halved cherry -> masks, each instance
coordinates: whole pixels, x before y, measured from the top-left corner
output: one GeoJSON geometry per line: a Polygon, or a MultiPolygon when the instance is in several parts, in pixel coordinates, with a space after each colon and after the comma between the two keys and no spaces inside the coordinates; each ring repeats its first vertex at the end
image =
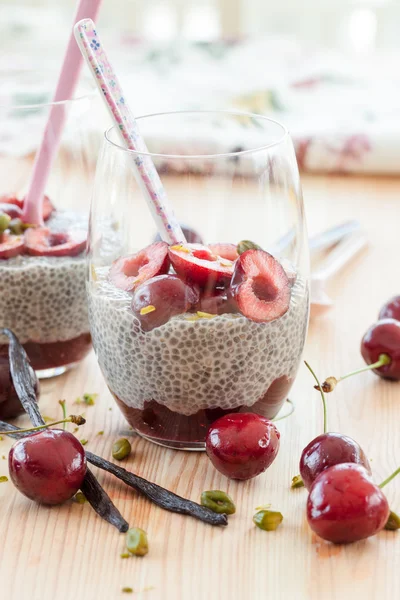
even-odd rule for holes
{"type": "Polygon", "coordinates": [[[9,203],[4,202],[0,202],[0,213],[4,213],[8,215],[11,219],[20,218],[22,217],[22,210],[17,205],[9,203]]]}
{"type": "Polygon", "coordinates": [[[48,228],[30,228],[25,233],[25,247],[27,254],[35,256],[76,256],[85,250],[86,244],[86,232],[78,230],[67,233],[61,232],[53,232],[48,228]]]}
{"type": "Polygon", "coordinates": [[[171,262],[177,274],[186,281],[211,290],[220,285],[227,284],[230,280],[232,276],[234,266],[232,261],[214,254],[209,247],[198,244],[182,244],[169,247],[169,254],[171,262]]]}
{"type": "Polygon", "coordinates": [[[0,236],[0,259],[8,259],[19,255],[23,253],[24,249],[24,237],[22,236],[12,235],[4,231],[0,236]]]}
{"type": "Polygon", "coordinates": [[[167,243],[161,241],[154,243],[135,254],[121,257],[114,262],[111,267],[108,276],[109,281],[119,288],[126,291],[133,291],[140,285],[149,279],[161,274],[165,274],[169,271],[170,261],[168,255],[168,247],[167,243]]]}
{"type": "Polygon", "coordinates": [[[289,307],[291,291],[289,280],[285,271],[279,262],[270,254],[262,250],[249,250],[241,254],[235,265],[235,271],[232,279],[231,288],[241,313],[248,318],[257,322],[268,322],[278,318],[285,314],[289,307]]]}
{"type": "MultiPolygon", "coordinates": [[[[16,209],[8,209],[1,208],[1,212],[5,212],[11,216],[11,218],[21,218],[23,208],[24,204],[24,200],[20,199],[13,195],[5,195],[0,197],[0,205],[10,205],[16,207],[16,209]],[[10,213],[10,210],[14,210],[13,214],[10,213]]],[[[47,221],[55,209],[48,196],[46,195],[43,200],[43,220],[47,221]]]]}
{"type": "Polygon", "coordinates": [[[217,255],[223,258],[231,261],[235,261],[239,255],[237,251],[237,247],[233,244],[229,243],[215,243],[213,244],[209,244],[208,246],[213,254],[217,255]]]}

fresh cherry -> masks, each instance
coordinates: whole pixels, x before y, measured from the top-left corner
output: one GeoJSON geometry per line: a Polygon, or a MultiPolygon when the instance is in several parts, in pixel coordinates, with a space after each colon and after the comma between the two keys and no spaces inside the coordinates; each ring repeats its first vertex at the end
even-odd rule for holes
{"type": "Polygon", "coordinates": [[[121,257],[114,262],[110,269],[108,277],[109,281],[119,288],[129,292],[133,291],[146,281],[154,277],[168,272],[170,265],[168,254],[168,245],[164,242],[160,241],[154,243],[135,254],[121,257]]]}
{"type": "Polygon", "coordinates": [[[10,476],[14,484],[20,492],[29,498],[38,502],[51,505],[60,504],[71,498],[80,488],[86,473],[86,458],[83,446],[76,437],[69,432],[57,429],[47,429],[20,439],[12,447],[9,454],[9,468],[10,476]]]}
{"type": "Polygon", "coordinates": [[[69,233],[52,232],[47,228],[31,228],[26,231],[24,236],[25,240],[25,250],[29,255],[38,256],[75,256],[83,252],[86,246],[86,232],[82,231],[73,231],[69,233]]]}
{"type": "Polygon", "coordinates": [[[209,292],[206,291],[202,294],[198,303],[196,310],[206,313],[219,315],[229,313],[238,313],[238,308],[236,302],[233,297],[229,294],[229,290],[218,288],[209,292]]]}
{"type": "Polygon", "coordinates": [[[225,259],[229,260],[233,262],[237,259],[239,255],[237,251],[237,247],[233,244],[229,243],[216,243],[212,244],[209,244],[208,247],[214,255],[217,255],[225,259]]]}
{"type": "Polygon", "coordinates": [[[283,316],[289,308],[291,293],[291,287],[286,272],[277,260],[270,254],[260,249],[248,250],[241,254],[236,263],[231,285],[232,292],[241,313],[249,319],[258,322],[268,322],[283,316]]]}
{"type": "Polygon", "coordinates": [[[135,290],[132,300],[132,308],[133,312],[140,322],[141,326],[144,331],[149,331],[166,323],[171,317],[182,314],[190,310],[199,301],[199,293],[197,289],[181,280],[177,275],[160,275],[146,281],[135,290]]]}
{"type": "Polygon", "coordinates": [[[206,435],[206,452],[214,467],[224,475],[233,479],[246,480],[254,477],[265,471],[273,462],[278,452],[280,443],[280,434],[273,422],[255,413],[231,413],[220,418],[211,425],[206,435]]]}
{"type": "Polygon", "coordinates": [[[383,305],[379,313],[379,319],[393,318],[394,319],[400,321],[400,296],[395,296],[388,301],[388,302],[383,305]]]}
{"type": "Polygon", "coordinates": [[[176,272],[181,278],[189,283],[197,285],[210,291],[219,286],[228,284],[233,274],[233,262],[214,254],[209,247],[198,244],[180,244],[169,247],[169,256],[172,264],[176,272]]]}
{"type": "Polygon", "coordinates": [[[350,437],[336,433],[323,433],[311,441],[303,450],[300,460],[300,474],[305,487],[309,490],[317,477],[325,470],[337,464],[346,463],[355,463],[364,466],[368,473],[371,473],[369,462],[364,452],[357,442],[350,437]]]}
{"type": "Polygon", "coordinates": [[[311,488],[307,502],[307,519],[312,530],[323,539],[336,543],[351,543],[371,536],[379,532],[385,525],[388,519],[390,511],[386,497],[378,486],[374,484],[367,470],[359,464],[349,463],[335,465],[324,471],[316,478],[311,488]]]}
{"type": "Polygon", "coordinates": [[[388,318],[379,321],[370,327],[363,337],[361,344],[361,353],[365,361],[369,365],[375,365],[372,371],[381,377],[394,380],[400,380],[400,321],[388,318]],[[382,361],[382,355],[387,357],[391,360],[387,363],[377,367],[376,364],[382,361]]]}
{"type": "Polygon", "coordinates": [[[23,253],[25,248],[24,236],[16,235],[12,235],[6,231],[0,234],[0,259],[7,259],[15,257],[23,253]]]}
{"type": "MultiPolygon", "coordinates": [[[[0,211],[6,212],[8,214],[13,218],[21,218],[24,204],[24,201],[12,195],[5,195],[0,197],[0,205],[6,207],[0,209],[0,211]],[[10,208],[6,208],[7,204],[10,208]],[[17,213],[14,211],[18,211],[17,213]]],[[[55,208],[52,204],[48,196],[44,196],[43,203],[43,220],[45,221],[49,219],[51,215],[55,210],[55,208]]]]}

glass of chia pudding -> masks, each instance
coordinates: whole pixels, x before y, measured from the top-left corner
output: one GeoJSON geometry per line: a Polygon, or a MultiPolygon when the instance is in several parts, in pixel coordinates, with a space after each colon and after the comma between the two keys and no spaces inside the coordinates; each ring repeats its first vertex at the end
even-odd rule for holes
{"type": "MultiPolygon", "coordinates": [[[[56,82],[56,74],[18,71],[0,73],[1,88],[0,97],[0,170],[2,186],[0,192],[0,276],[2,283],[0,298],[0,326],[12,329],[23,344],[33,367],[41,378],[59,374],[85,357],[92,347],[88,321],[85,282],[86,265],[85,259],[91,179],[94,171],[93,145],[88,134],[88,120],[95,98],[93,91],[84,83],[79,88],[74,99],[55,103],[66,110],[67,116],[60,147],[49,178],[43,203],[43,223],[39,226],[26,222],[24,215],[24,202],[32,172],[35,154],[39,146],[49,113],[55,104],[50,101],[56,82]]],[[[0,336],[0,357],[8,353],[7,338],[0,336]]]]}
{"type": "Polygon", "coordinates": [[[130,425],[145,438],[173,449],[202,450],[209,424],[228,412],[255,412],[273,419],[284,405],[295,378],[303,350],[309,316],[308,247],[299,175],[293,147],[286,129],[277,122],[258,115],[220,111],[191,111],[143,116],[137,120],[151,156],[187,240],[171,245],[161,240],[131,167],[141,154],[121,147],[115,129],[106,131],[96,173],[91,209],[87,280],[90,327],[95,351],[107,385],[130,425]],[[105,251],[110,227],[115,235],[114,254],[105,251]]]}

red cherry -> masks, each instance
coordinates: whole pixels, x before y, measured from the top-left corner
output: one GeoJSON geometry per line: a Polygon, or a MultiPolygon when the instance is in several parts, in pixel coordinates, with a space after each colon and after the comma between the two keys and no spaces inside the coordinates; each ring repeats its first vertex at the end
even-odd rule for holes
{"type": "Polygon", "coordinates": [[[307,502],[307,519],[312,530],[323,539],[336,543],[349,543],[369,537],[379,532],[385,525],[389,516],[390,509],[386,498],[380,488],[374,484],[367,470],[362,465],[351,463],[343,463],[331,467],[322,472],[316,479],[309,494],[307,502]]]}
{"type": "Polygon", "coordinates": [[[109,272],[108,278],[111,283],[120,289],[131,292],[138,288],[144,282],[158,275],[164,274],[168,272],[170,264],[168,256],[168,245],[161,241],[152,244],[135,254],[122,257],[113,262],[109,272]]]}
{"type": "Polygon", "coordinates": [[[216,289],[201,295],[199,302],[196,308],[199,311],[211,314],[217,314],[219,315],[229,313],[238,313],[238,308],[236,302],[232,296],[230,295],[228,290],[222,289],[216,289]]]}
{"type": "Polygon", "coordinates": [[[47,228],[30,228],[25,233],[25,247],[27,254],[35,256],[75,256],[83,252],[86,246],[86,237],[87,235],[85,231],[73,231],[69,233],[52,232],[47,228]]]}
{"type": "Polygon", "coordinates": [[[361,344],[361,353],[364,359],[367,364],[373,364],[379,360],[380,355],[385,354],[389,356],[392,361],[388,364],[372,370],[379,376],[387,379],[400,380],[400,322],[394,319],[388,318],[379,321],[370,327],[363,337],[361,344]]]}
{"type": "Polygon", "coordinates": [[[199,294],[198,290],[182,281],[177,275],[159,275],[143,283],[134,293],[132,301],[132,309],[135,315],[139,320],[143,331],[149,331],[166,323],[171,317],[182,314],[190,310],[199,300],[199,294]],[[151,308],[150,313],[147,309],[151,308]]]}
{"type": "MultiPolygon", "coordinates": [[[[21,218],[22,214],[22,210],[24,205],[24,201],[12,195],[5,195],[0,197],[0,205],[13,205],[16,209],[0,209],[0,212],[6,212],[12,218],[21,218]],[[14,212],[17,210],[17,213],[14,212]],[[10,213],[13,212],[13,214],[10,213]]],[[[44,221],[48,220],[51,215],[55,210],[55,208],[52,204],[48,196],[44,196],[43,203],[43,219],[44,221]]]]}
{"type": "Polygon", "coordinates": [[[21,219],[22,215],[22,210],[16,205],[9,203],[4,203],[0,202],[0,213],[4,213],[6,214],[12,219],[18,218],[21,219]]]}
{"type": "Polygon", "coordinates": [[[235,261],[239,255],[237,251],[237,247],[233,244],[229,243],[215,243],[213,244],[209,244],[208,247],[214,255],[217,255],[223,258],[231,261],[235,261]]]}
{"type": "Polygon", "coordinates": [[[247,318],[257,322],[268,322],[278,318],[285,314],[289,307],[291,291],[289,280],[282,266],[272,255],[262,250],[248,250],[241,254],[235,264],[235,269],[231,284],[232,290],[240,311],[247,318]]]}
{"type": "Polygon", "coordinates": [[[17,441],[10,450],[9,457],[9,466],[10,476],[14,484],[21,493],[31,499],[43,504],[60,504],[71,498],[80,488],[86,473],[86,459],[84,449],[80,442],[69,432],[57,429],[49,429],[28,436],[17,441]]]}
{"type": "Polygon", "coordinates": [[[223,474],[233,479],[247,480],[256,476],[263,472],[272,464],[279,450],[280,434],[272,421],[254,413],[231,413],[220,418],[211,425],[206,436],[206,452],[214,467],[223,474]]]}
{"type": "Polygon", "coordinates": [[[300,460],[300,474],[306,488],[309,490],[317,477],[324,471],[334,465],[344,463],[355,463],[364,466],[368,473],[371,473],[369,462],[364,452],[357,442],[351,438],[337,433],[324,433],[312,440],[303,450],[300,460]]]}
{"type": "Polygon", "coordinates": [[[220,285],[227,284],[231,279],[233,272],[233,262],[213,254],[209,247],[198,244],[186,244],[184,245],[177,245],[169,247],[169,254],[171,262],[177,274],[183,279],[188,282],[211,290],[220,285]]]}
{"type": "Polygon", "coordinates": [[[23,253],[25,248],[24,236],[13,235],[7,232],[3,232],[0,236],[0,259],[7,259],[12,258],[19,255],[23,253]]]}
{"type": "Polygon", "coordinates": [[[400,321],[400,296],[395,296],[388,301],[388,302],[383,305],[379,313],[379,318],[380,320],[388,318],[392,318],[396,320],[400,321]]]}

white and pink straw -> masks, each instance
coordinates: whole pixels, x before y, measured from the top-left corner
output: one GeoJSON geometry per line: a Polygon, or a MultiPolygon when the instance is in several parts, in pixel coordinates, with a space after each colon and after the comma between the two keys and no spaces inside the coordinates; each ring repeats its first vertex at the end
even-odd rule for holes
{"type": "MultiPolygon", "coordinates": [[[[78,81],[81,67],[83,63],[82,57],[76,45],[72,30],[68,43],[48,119],[39,149],[36,155],[32,174],[24,204],[22,218],[24,222],[43,226],[43,199],[48,178],[58,150],[61,137],[67,114],[67,106],[64,102],[72,98],[78,81]]],[[[85,17],[96,18],[102,0],[80,0],[74,19],[73,24],[85,17]]]]}
{"type": "Polygon", "coordinates": [[[93,22],[90,18],[85,18],[75,25],[75,37],[81,51],[90,69],[111,116],[120,139],[124,147],[132,151],[132,164],[137,182],[146,200],[161,237],[165,241],[170,244],[185,243],[185,238],[169,202],[156,169],[142,137],[133,114],[126,103],[120,84],[103,48],[93,22]]]}

